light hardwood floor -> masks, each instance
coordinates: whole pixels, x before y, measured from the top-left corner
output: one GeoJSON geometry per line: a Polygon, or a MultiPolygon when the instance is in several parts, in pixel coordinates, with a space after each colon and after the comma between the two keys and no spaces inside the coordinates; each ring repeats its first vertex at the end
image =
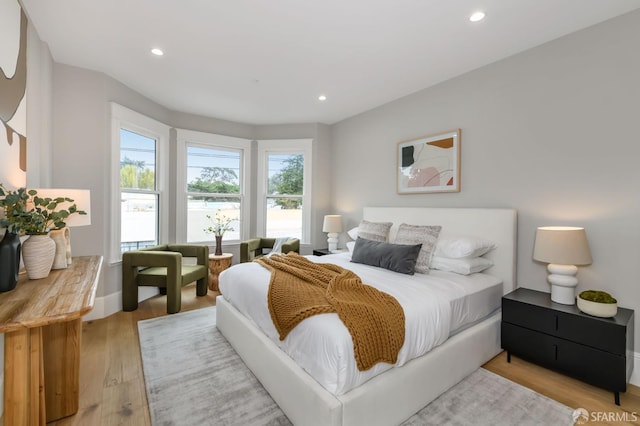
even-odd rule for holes
{"type": "MultiPolygon", "coordinates": [[[[80,381],[80,408],[78,414],[49,424],[54,426],[117,425],[148,426],[150,422],[141,363],[137,326],[139,320],[166,315],[166,296],[157,296],[140,303],[139,310],[132,312],[119,312],[107,318],[83,323],[80,381]]],[[[611,393],[534,365],[513,356],[510,364],[506,362],[506,356],[503,352],[483,366],[500,375],[523,385],[573,408],[582,407],[589,411],[591,416],[597,415],[601,418],[636,420],[632,422],[608,421],[600,424],[640,424],[640,388],[630,385],[626,393],[621,394],[621,408],[615,405],[611,393]]],[[[217,293],[210,291],[207,296],[195,297],[195,284],[183,288],[182,312],[214,305],[217,293]]]]}

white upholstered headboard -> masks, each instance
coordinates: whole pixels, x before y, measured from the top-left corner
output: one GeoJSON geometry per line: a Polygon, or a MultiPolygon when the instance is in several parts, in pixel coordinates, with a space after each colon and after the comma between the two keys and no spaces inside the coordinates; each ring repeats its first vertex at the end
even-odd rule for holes
{"type": "Polygon", "coordinates": [[[364,207],[363,212],[363,218],[369,221],[385,221],[394,223],[390,233],[390,242],[394,241],[399,225],[403,223],[415,225],[442,225],[441,236],[456,235],[475,236],[489,239],[497,243],[497,248],[484,256],[494,261],[494,265],[485,272],[503,278],[503,293],[507,294],[516,288],[516,279],[517,215],[516,210],[510,209],[464,208],[434,208],[412,207],[364,207]]]}

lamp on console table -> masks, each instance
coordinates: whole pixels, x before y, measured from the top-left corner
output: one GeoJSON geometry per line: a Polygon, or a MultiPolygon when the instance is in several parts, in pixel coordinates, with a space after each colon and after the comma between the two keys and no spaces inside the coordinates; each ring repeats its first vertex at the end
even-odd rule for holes
{"type": "Polygon", "coordinates": [[[578,269],[576,265],[588,265],[592,263],[592,258],[584,228],[579,227],[549,226],[537,228],[535,240],[533,258],[538,261],[548,263],[548,281],[551,285],[551,300],[557,303],[569,305],[575,304],[575,288],[579,282],[576,276],[578,269]]]}
{"type": "Polygon", "coordinates": [[[71,248],[70,243],[70,232],[69,228],[75,227],[91,225],[90,190],[78,189],[37,189],[38,197],[44,197],[55,198],[62,197],[72,199],[73,202],[66,202],[59,203],[57,209],[68,209],[71,205],[75,204],[78,210],[86,212],[84,215],[74,214],[65,219],[65,228],[51,231],[50,236],[56,243],[56,251],[53,264],[52,269],[63,269],[72,264],[71,248]]]}
{"type": "Polygon", "coordinates": [[[341,215],[325,215],[323,225],[323,232],[328,233],[328,249],[331,253],[337,251],[337,246],[339,233],[343,231],[342,219],[341,215]]]}

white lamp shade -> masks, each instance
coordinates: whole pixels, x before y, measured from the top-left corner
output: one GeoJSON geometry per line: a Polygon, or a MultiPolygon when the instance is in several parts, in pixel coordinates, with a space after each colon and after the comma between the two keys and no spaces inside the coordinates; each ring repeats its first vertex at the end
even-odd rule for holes
{"type": "Polygon", "coordinates": [[[63,197],[75,200],[72,202],[63,202],[58,204],[58,209],[68,209],[71,205],[75,204],[78,210],[85,211],[87,215],[74,214],[70,215],[65,221],[67,227],[74,227],[90,225],[91,223],[91,213],[90,190],[78,189],[67,189],[47,188],[45,189],[35,189],[37,192],[37,196],[42,197],[54,198],[63,197]]]}
{"type": "Polygon", "coordinates": [[[323,225],[323,232],[332,233],[338,233],[342,232],[343,228],[342,221],[342,215],[325,215],[323,225]]]}
{"type": "Polygon", "coordinates": [[[592,263],[591,253],[584,228],[578,227],[551,226],[537,228],[533,256],[534,260],[549,263],[563,265],[588,265],[592,263]]]}

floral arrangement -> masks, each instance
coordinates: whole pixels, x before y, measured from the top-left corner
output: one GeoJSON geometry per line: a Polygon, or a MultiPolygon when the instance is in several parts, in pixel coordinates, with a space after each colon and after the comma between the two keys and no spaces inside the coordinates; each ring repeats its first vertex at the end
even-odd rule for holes
{"type": "Polygon", "coordinates": [[[205,215],[208,219],[213,221],[213,225],[203,229],[207,233],[214,234],[215,236],[222,237],[226,231],[233,231],[234,229],[230,224],[235,220],[231,218],[222,214],[221,214],[220,210],[217,210],[214,217],[212,219],[211,215],[205,215]]]}
{"type": "Polygon", "coordinates": [[[86,215],[86,212],[77,209],[77,205],[73,204],[66,209],[58,209],[59,204],[65,202],[73,202],[73,199],[62,197],[53,198],[47,197],[39,197],[36,190],[24,188],[19,188],[15,190],[8,190],[0,183],[0,206],[4,211],[4,217],[0,218],[0,227],[7,228],[8,232],[19,234],[23,232],[30,235],[46,234],[52,230],[66,227],[65,219],[72,214],[86,215]]]}

